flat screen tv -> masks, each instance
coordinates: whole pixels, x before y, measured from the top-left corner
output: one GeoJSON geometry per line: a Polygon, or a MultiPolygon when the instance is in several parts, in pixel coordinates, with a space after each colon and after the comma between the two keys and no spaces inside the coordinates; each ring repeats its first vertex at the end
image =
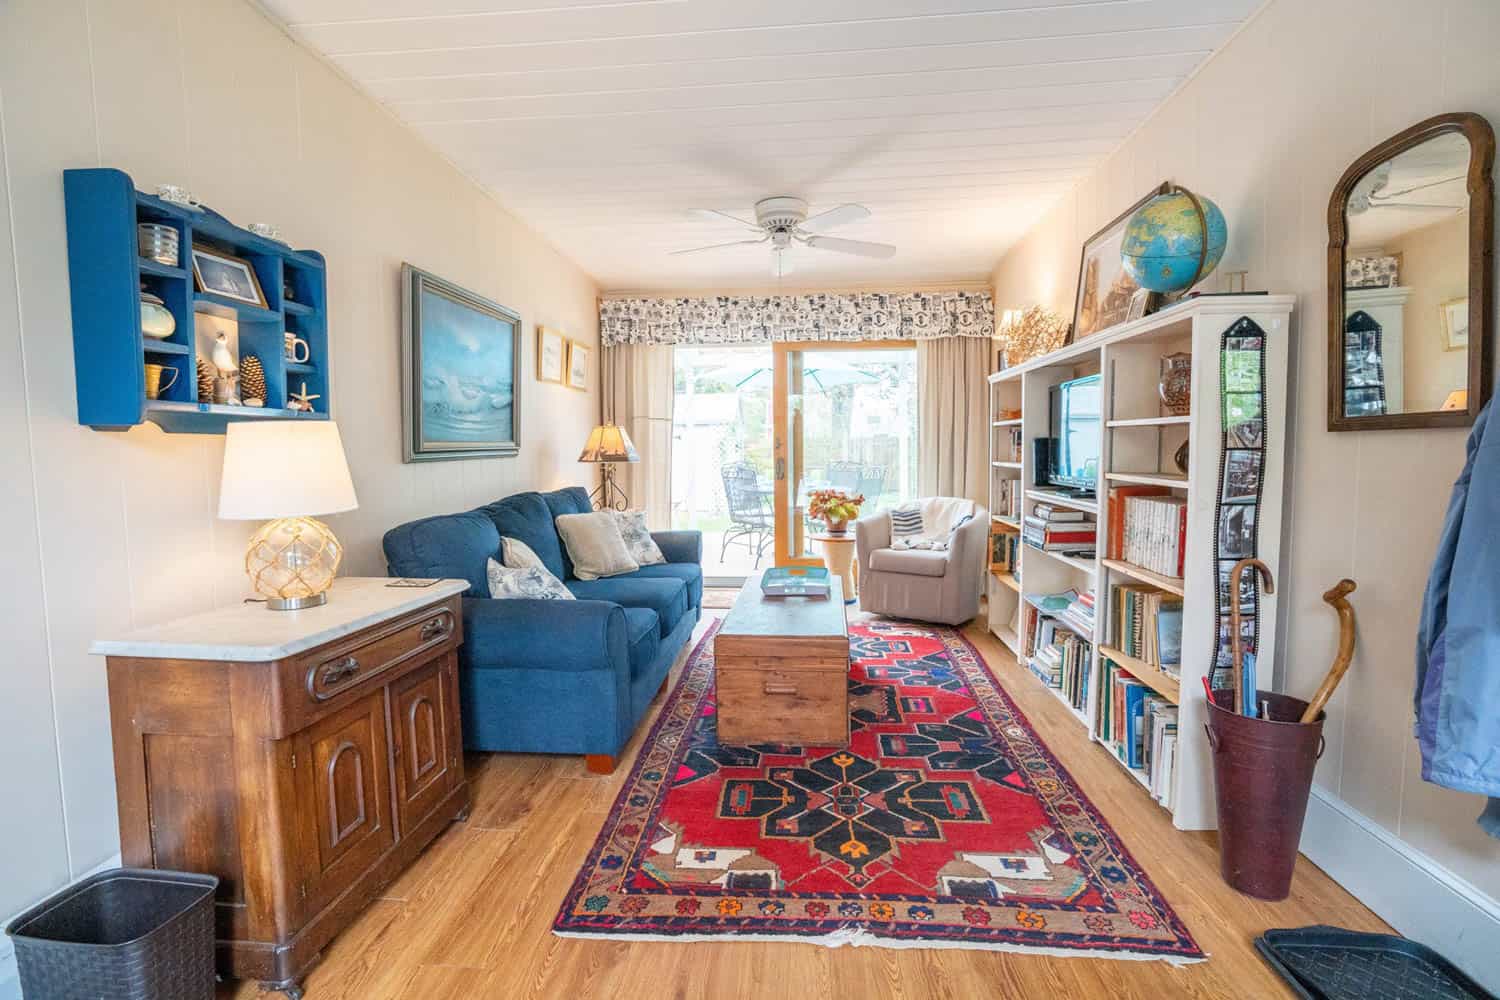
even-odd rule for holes
{"type": "Polygon", "coordinates": [[[1097,488],[1102,436],[1101,411],[1101,376],[1097,374],[1060,383],[1050,389],[1050,444],[1048,458],[1047,483],[1070,489],[1093,491],[1097,488]]]}

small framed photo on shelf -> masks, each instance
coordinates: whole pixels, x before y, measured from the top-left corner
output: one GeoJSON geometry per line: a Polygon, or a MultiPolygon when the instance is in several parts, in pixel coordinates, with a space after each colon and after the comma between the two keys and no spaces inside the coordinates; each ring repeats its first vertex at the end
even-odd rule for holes
{"type": "Polygon", "coordinates": [[[196,245],[192,249],[193,272],[198,289],[228,299],[263,308],[269,308],[254,268],[248,261],[224,252],[196,245]]]}
{"type": "Polygon", "coordinates": [[[570,339],[567,343],[567,367],[566,383],[569,387],[582,391],[586,391],[588,387],[589,369],[591,353],[591,348],[570,339]]]}
{"type": "Polygon", "coordinates": [[[563,383],[568,341],[560,332],[549,328],[537,326],[537,380],[543,382],[563,383]]]}

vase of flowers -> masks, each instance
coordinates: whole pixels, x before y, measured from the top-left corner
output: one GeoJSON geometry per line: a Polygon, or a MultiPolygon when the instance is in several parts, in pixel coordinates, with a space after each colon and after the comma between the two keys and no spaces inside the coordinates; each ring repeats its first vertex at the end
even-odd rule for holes
{"type": "Polygon", "coordinates": [[[851,495],[839,489],[813,490],[809,496],[808,511],[811,517],[823,520],[829,535],[842,535],[846,533],[848,522],[857,517],[866,497],[862,495],[851,495]]]}

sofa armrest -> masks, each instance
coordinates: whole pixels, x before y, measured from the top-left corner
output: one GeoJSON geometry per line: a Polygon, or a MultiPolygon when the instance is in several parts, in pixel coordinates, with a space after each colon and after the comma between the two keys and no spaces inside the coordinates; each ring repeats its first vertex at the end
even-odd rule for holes
{"type": "Polygon", "coordinates": [[[862,571],[868,570],[870,565],[870,557],[873,551],[889,547],[891,540],[891,525],[889,512],[881,511],[867,517],[856,520],[854,526],[858,561],[862,571]]]}
{"type": "Polygon", "coordinates": [[[613,602],[586,600],[506,599],[466,598],[462,600],[465,638],[459,652],[460,665],[466,669],[536,669],[561,671],[628,670],[626,621],[623,609],[613,602]]]}
{"type": "Polygon", "coordinates": [[[668,563],[702,563],[702,532],[695,530],[652,531],[651,536],[661,550],[668,563]]]}

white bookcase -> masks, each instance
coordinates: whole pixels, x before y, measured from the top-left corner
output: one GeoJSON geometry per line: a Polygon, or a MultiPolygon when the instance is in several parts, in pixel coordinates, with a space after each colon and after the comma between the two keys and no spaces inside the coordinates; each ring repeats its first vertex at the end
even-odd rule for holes
{"type": "MultiPolygon", "coordinates": [[[[1097,741],[1099,660],[1112,632],[1109,585],[1133,580],[1152,584],[1183,596],[1182,671],[1178,679],[1118,654],[1109,658],[1179,707],[1173,821],[1181,829],[1212,829],[1216,824],[1211,756],[1204,732],[1206,707],[1202,681],[1209,673],[1215,638],[1215,524],[1221,443],[1219,350],[1223,333],[1243,316],[1251,319],[1265,332],[1265,467],[1258,533],[1258,556],[1278,575],[1280,560],[1289,328],[1295,297],[1282,295],[1237,295],[1193,299],[990,376],[991,510],[1000,479],[1013,479],[1024,492],[1023,518],[1040,499],[1084,510],[1098,520],[1098,553],[1108,552],[1106,503],[1109,487],[1132,483],[1166,486],[1188,501],[1185,578],[1167,578],[1116,560],[1068,557],[1021,545],[1017,575],[990,573],[987,586],[989,629],[1019,657],[1024,646],[1022,603],[1027,595],[1094,589],[1096,604],[1088,703],[1079,718],[1080,734],[1097,741]],[[1093,373],[1102,373],[1102,446],[1097,501],[1070,499],[1036,485],[1032,441],[1049,436],[1049,390],[1058,383],[1093,373]],[[1181,351],[1192,354],[1191,414],[1169,417],[1157,394],[1163,356],[1181,351]],[[1005,450],[1014,421],[1000,415],[1019,408],[1024,447],[1020,463],[1009,463],[1005,450]],[[1188,442],[1188,475],[1177,472],[1172,457],[1184,440],[1188,442]]],[[[1274,594],[1262,597],[1258,672],[1264,686],[1277,674],[1277,603],[1274,594]]],[[[1126,768],[1144,786],[1143,774],[1126,768]]],[[[1044,684],[1026,671],[1027,682],[1044,684]]]]}

